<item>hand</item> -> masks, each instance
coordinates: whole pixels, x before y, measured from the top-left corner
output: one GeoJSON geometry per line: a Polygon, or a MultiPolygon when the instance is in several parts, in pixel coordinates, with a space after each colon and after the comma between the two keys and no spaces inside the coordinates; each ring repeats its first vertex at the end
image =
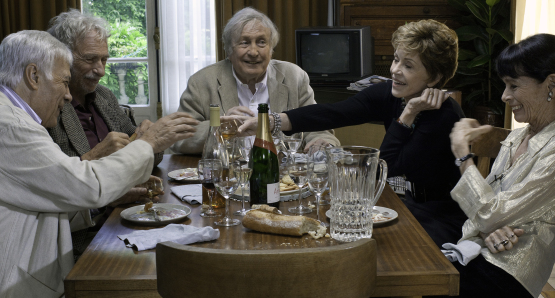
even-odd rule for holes
{"type": "Polygon", "coordinates": [[[422,92],[421,96],[411,99],[407,104],[407,109],[414,113],[418,114],[420,112],[426,110],[430,110],[439,109],[443,103],[449,96],[448,94],[443,91],[439,89],[427,88],[422,92]]]}
{"type": "Polygon", "coordinates": [[[486,125],[481,126],[477,120],[468,118],[464,118],[457,122],[454,126],[450,134],[451,144],[451,148],[456,158],[462,157],[469,153],[468,146],[472,144],[472,142],[477,141],[480,137],[482,135],[492,130],[492,126],[486,125]]]}
{"type": "Polygon", "coordinates": [[[512,249],[514,244],[518,243],[518,238],[524,234],[524,230],[522,229],[513,228],[505,226],[500,229],[498,229],[493,232],[489,234],[484,233],[480,232],[480,236],[484,239],[486,245],[491,253],[496,253],[512,249]],[[504,245],[503,244],[504,241],[506,241],[504,245]]]}
{"type": "Polygon", "coordinates": [[[142,136],[138,138],[150,144],[153,148],[154,154],[163,151],[169,147],[174,143],[180,140],[192,137],[196,131],[195,127],[199,122],[191,117],[189,114],[182,112],[175,112],[160,119],[151,125],[142,121],[140,128],[143,132],[142,136]]]}
{"type": "Polygon", "coordinates": [[[251,111],[248,107],[244,106],[236,106],[231,108],[226,112],[226,116],[248,116],[255,117],[256,115],[255,113],[251,111]]]}
{"type": "Polygon", "coordinates": [[[304,150],[303,150],[305,153],[309,151],[310,147],[315,146],[323,146],[325,147],[329,145],[330,143],[326,140],[319,138],[317,139],[315,139],[306,144],[304,150]]]}
{"type": "Polygon", "coordinates": [[[243,119],[243,124],[238,127],[237,135],[241,136],[245,136],[256,135],[256,134],[258,127],[258,118],[256,117],[247,117],[247,119],[243,119]]]}
{"type": "Polygon", "coordinates": [[[129,137],[127,134],[118,132],[109,132],[105,139],[103,140],[88,152],[81,156],[81,160],[96,160],[109,155],[123,148],[130,143],[129,137]]]}
{"type": "Polygon", "coordinates": [[[144,131],[148,130],[149,127],[153,124],[150,120],[146,119],[142,121],[142,123],[135,129],[136,138],[140,138],[143,135],[144,131]]]}
{"type": "MultiPolygon", "coordinates": [[[[147,194],[149,190],[143,186],[147,183],[141,184],[134,187],[129,190],[126,194],[109,204],[109,206],[114,207],[122,204],[135,203],[143,204],[151,201],[147,194]]],[[[161,181],[162,180],[158,177],[151,175],[148,181],[155,180],[161,181]]],[[[161,199],[157,196],[151,199],[153,202],[157,202],[161,199]]],[[[160,190],[160,194],[164,194],[164,192],[160,190]]]]}

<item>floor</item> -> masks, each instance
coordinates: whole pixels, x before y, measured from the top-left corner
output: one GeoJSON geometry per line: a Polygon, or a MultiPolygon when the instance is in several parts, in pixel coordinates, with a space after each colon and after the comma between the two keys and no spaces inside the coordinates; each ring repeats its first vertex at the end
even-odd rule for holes
{"type": "Polygon", "coordinates": [[[545,285],[542,291],[542,294],[538,297],[541,298],[555,298],[555,266],[548,281],[548,284],[545,285]]]}

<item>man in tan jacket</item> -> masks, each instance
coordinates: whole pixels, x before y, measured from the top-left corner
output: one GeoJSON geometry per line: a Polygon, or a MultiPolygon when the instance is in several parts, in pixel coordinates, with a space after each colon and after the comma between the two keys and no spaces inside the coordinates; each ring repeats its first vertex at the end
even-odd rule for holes
{"type": "Polygon", "coordinates": [[[45,128],[55,126],[61,109],[65,103],[71,100],[68,85],[71,78],[70,69],[73,57],[67,47],[46,32],[36,31],[21,31],[6,37],[0,45],[0,190],[0,297],[6,298],[35,297],[61,297],[64,293],[63,280],[73,266],[73,255],[68,216],[68,212],[104,206],[121,197],[132,187],[149,179],[153,166],[155,152],[162,151],[176,141],[193,136],[197,122],[184,113],[177,113],[164,117],[143,130],[143,134],[120,150],[100,160],[82,161],[77,157],[69,157],[53,142],[45,128]]]}
{"type": "MultiPolygon", "coordinates": [[[[258,104],[263,103],[269,104],[271,112],[279,112],[317,103],[314,99],[314,93],[309,84],[308,75],[298,66],[288,62],[271,59],[273,50],[279,40],[279,34],[274,24],[267,16],[252,8],[243,8],[232,17],[224,28],[223,37],[225,51],[228,57],[199,71],[190,77],[187,88],[182,95],[179,111],[187,112],[200,122],[196,135],[185,142],[179,142],[170,148],[176,152],[187,153],[202,153],[204,143],[208,135],[209,123],[209,104],[219,104],[221,108],[221,115],[230,116],[249,116],[256,117],[258,104]]],[[[331,131],[320,131],[306,134],[305,138],[307,145],[305,149],[314,144],[324,145],[331,144],[338,147],[339,143],[331,131]]]]}

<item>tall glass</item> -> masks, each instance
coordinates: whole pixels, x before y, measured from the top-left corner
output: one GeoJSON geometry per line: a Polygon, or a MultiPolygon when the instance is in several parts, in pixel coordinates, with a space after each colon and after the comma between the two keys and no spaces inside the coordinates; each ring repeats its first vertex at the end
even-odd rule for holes
{"type": "Polygon", "coordinates": [[[252,168],[249,164],[250,157],[252,146],[252,138],[248,137],[239,137],[234,140],[233,154],[234,160],[233,165],[235,176],[238,180],[240,184],[241,188],[241,195],[242,206],[241,210],[234,212],[234,215],[244,216],[249,210],[245,208],[245,202],[247,199],[245,195],[245,189],[248,182],[252,173],[252,168]]]}
{"type": "MultiPolygon", "coordinates": [[[[307,177],[308,183],[311,189],[315,193],[317,204],[317,219],[320,220],[320,207],[322,204],[322,194],[325,190],[328,184],[328,175],[329,173],[327,161],[327,155],[324,146],[312,146],[309,150],[307,156],[307,177]]],[[[319,221],[326,226],[330,225],[324,221],[319,221]]]]}
{"type": "Polygon", "coordinates": [[[232,141],[235,136],[237,132],[238,127],[234,119],[233,121],[225,122],[221,123],[220,128],[220,132],[224,141],[224,146],[228,152],[230,152],[232,148],[232,141]]]}
{"type": "Polygon", "coordinates": [[[230,165],[228,171],[223,170],[219,172],[219,175],[215,176],[214,181],[215,186],[217,190],[225,199],[225,217],[215,223],[216,225],[221,226],[234,226],[240,224],[241,222],[240,220],[231,218],[230,215],[230,195],[235,192],[238,186],[239,182],[235,177],[233,165],[230,165]]]}
{"type": "Polygon", "coordinates": [[[203,187],[207,189],[208,195],[209,200],[208,209],[200,214],[203,217],[215,217],[220,216],[220,213],[215,211],[212,204],[212,201],[215,194],[215,190],[214,179],[219,176],[223,169],[221,160],[217,159],[201,159],[198,163],[197,169],[198,169],[199,180],[202,182],[203,187]]]}
{"type": "Polygon", "coordinates": [[[311,208],[302,204],[302,195],[303,187],[307,181],[307,165],[306,160],[297,159],[293,158],[287,165],[288,173],[291,178],[299,188],[299,192],[298,199],[299,203],[297,207],[293,207],[288,209],[288,211],[294,214],[299,214],[299,215],[308,213],[313,212],[311,208]]]}

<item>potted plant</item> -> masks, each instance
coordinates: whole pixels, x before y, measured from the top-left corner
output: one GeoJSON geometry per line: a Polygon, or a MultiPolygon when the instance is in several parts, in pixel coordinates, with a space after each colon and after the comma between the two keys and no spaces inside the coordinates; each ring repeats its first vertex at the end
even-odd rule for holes
{"type": "Polygon", "coordinates": [[[513,39],[513,33],[509,30],[510,22],[510,0],[448,0],[449,4],[463,13],[456,21],[462,26],[455,30],[459,39],[459,65],[453,81],[455,88],[463,91],[463,107],[467,115],[477,119],[482,124],[490,124],[496,126],[503,126],[504,103],[500,100],[505,86],[495,72],[495,58],[513,39]]]}

